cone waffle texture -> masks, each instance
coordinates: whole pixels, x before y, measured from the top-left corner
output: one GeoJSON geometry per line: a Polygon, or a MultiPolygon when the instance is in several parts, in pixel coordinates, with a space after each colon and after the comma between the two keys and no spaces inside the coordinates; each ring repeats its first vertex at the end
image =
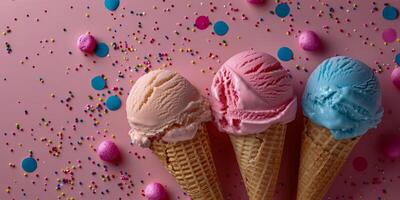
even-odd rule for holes
{"type": "Polygon", "coordinates": [[[280,167],[286,131],[286,125],[278,124],[272,126],[263,133],[241,136],[230,134],[230,138],[233,146],[240,169],[248,194],[250,200],[270,200],[273,198],[280,167]]]}
{"type": "Polygon", "coordinates": [[[223,197],[218,180],[215,166],[213,160],[207,130],[203,123],[199,128],[195,137],[191,140],[172,143],[167,143],[163,141],[159,140],[152,143],[151,149],[159,158],[166,168],[176,179],[179,184],[193,200],[223,200],[223,197]]]}
{"type": "Polygon", "coordinates": [[[360,137],[352,139],[338,140],[332,137],[330,131],[327,129],[317,125],[306,119],[305,122],[305,128],[302,135],[302,141],[300,163],[297,197],[297,200],[322,200],[329,189],[331,184],[339,172],[353,148],[359,140],[360,137]]]}

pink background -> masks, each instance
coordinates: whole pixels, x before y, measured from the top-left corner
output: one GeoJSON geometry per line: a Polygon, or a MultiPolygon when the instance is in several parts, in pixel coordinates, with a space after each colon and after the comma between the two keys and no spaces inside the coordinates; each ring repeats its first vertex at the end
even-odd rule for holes
{"type": "MultiPolygon", "coordinates": [[[[130,88],[136,79],[143,74],[143,67],[137,72],[131,69],[145,61],[144,56],[151,54],[150,60],[154,69],[170,63],[169,69],[176,70],[190,80],[205,96],[214,73],[224,61],[234,54],[249,48],[267,52],[275,56],[278,48],[285,46],[290,47],[295,55],[293,61],[281,63],[292,73],[297,93],[300,98],[306,79],[312,70],[324,59],[337,54],[351,56],[365,62],[375,69],[382,65],[383,72],[378,74],[382,86],[385,115],[378,128],[369,132],[356,147],[325,199],[400,199],[400,161],[386,158],[381,152],[382,141],[390,134],[399,134],[400,105],[400,92],[391,84],[390,75],[395,66],[394,57],[399,51],[399,41],[385,45],[381,37],[382,31],[387,28],[393,28],[399,31],[400,20],[390,21],[384,20],[381,13],[386,2],[400,9],[400,1],[374,1],[360,0],[356,1],[318,0],[289,1],[292,16],[281,19],[270,13],[277,6],[274,1],[268,0],[264,6],[255,7],[242,0],[189,1],[175,0],[121,0],[121,5],[114,13],[106,10],[101,0],[1,0],[0,5],[0,32],[6,31],[8,25],[12,32],[0,36],[0,111],[2,115],[0,126],[0,189],[0,199],[52,199],[73,197],[77,199],[144,199],[142,192],[147,183],[155,181],[165,184],[172,199],[187,199],[180,188],[151,152],[131,145],[127,133],[129,128],[125,118],[124,103],[130,88]],[[101,58],[92,55],[86,56],[75,47],[78,36],[88,31],[99,40],[108,44],[121,42],[122,48],[115,50],[110,46],[109,57],[101,58]],[[114,138],[124,157],[123,162],[117,166],[102,162],[96,154],[95,150],[100,141],[114,138]],[[311,53],[301,50],[297,44],[298,33],[302,30],[314,30],[322,38],[325,48],[322,52],[311,53]],[[201,15],[208,16],[212,23],[223,19],[231,28],[225,37],[212,34],[212,25],[205,30],[197,30],[193,25],[196,18],[201,15]],[[96,105],[112,94],[118,94],[124,102],[119,111],[94,111],[91,116],[84,111],[88,105],[96,105]],[[30,149],[38,163],[38,170],[25,176],[20,166],[21,160],[29,155],[30,149]],[[99,92],[91,88],[90,79],[102,73],[107,77],[108,89],[99,92]],[[361,171],[355,170],[352,163],[355,157],[365,158],[368,164],[367,168],[361,171]],[[167,53],[172,60],[157,62],[158,53],[167,53]],[[57,179],[72,181],[62,184],[57,191],[57,179]],[[5,42],[9,43],[13,51],[9,55],[5,49],[5,42]],[[70,97],[69,90],[74,96],[68,103],[60,101],[70,97]],[[51,154],[52,147],[60,153],[58,157],[51,154]],[[329,7],[335,8],[330,18],[329,7]],[[227,42],[227,46],[220,45],[223,39],[227,42]],[[24,130],[16,130],[16,123],[24,130]],[[377,12],[370,12],[375,7],[379,8],[377,12]],[[135,49],[129,52],[125,46],[135,49]],[[66,169],[74,173],[64,173],[66,169]],[[95,119],[99,124],[94,127],[95,119]],[[141,17],[136,13],[145,13],[141,17]],[[114,87],[121,88],[115,92],[114,87]],[[87,95],[94,97],[91,101],[87,95]]],[[[227,136],[218,132],[210,125],[210,131],[216,162],[226,199],[248,199],[227,136]]],[[[277,188],[276,199],[285,200],[294,199],[296,188],[300,133],[302,129],[302,119],[300,111],[298,118],[289,128],[283,164],[277,188]]]]}

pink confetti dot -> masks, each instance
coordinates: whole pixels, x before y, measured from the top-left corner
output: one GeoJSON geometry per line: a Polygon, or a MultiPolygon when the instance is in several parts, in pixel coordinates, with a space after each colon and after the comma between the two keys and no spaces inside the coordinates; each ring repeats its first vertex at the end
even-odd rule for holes
{"type": "Polygon", "coordinates": [[[383,147],[383,151],[386,156],[391,159],[396,159],[400,157],[400,137],[398,136],[393,136],[393,137],[389,139],[383,147]]]}
{"type": "Polygon", "coordinates": [[[200,16],[196,19],[195,24],[195,25],[198,29],[202,30],[207,29],[210,24],[209,18],[206,16],[200,16]]]}
{"type": "Polygon", "coordinates": [[[400,67],[398,67],[394,69],[391,74],[391,79],[393,84],[399,89],[400,89],[400,67]]]}
{"type": "Polygon", "coordinates": [[[262,4],[266,1],[264,0],[247,0],[248,3],[249,1],[249,3],[257,5],[262,4]]]}
{"type": "Polygon", "coordinates": [[[367,160],[363,157],[356,157],[353,161],[353,167],[355,170],[360,172],[366,170],[368,166],[368,164],[367,160]]]}
{"type": "Polygon", "coordinates": [[[395,30],[391,28],[389,28],[385,29],[382,33],[382,37],[384,41],[390,43],[390,42],[394,42],[397,38],[397,34],[396,30],[395,30]]]}

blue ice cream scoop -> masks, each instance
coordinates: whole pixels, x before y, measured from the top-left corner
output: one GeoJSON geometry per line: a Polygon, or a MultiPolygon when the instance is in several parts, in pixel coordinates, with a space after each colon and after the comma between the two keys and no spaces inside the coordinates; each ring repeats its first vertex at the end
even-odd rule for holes
{"type": "Polygon", "coordinates": [[[381,94],[379,81],[371,69],[365,64],[360,61],[343,56],[329,58],[322,62],[314,71],[311,75],[307,83],[302,99],[302,104],[304,115],[313,122],[330,130],[333,137],[338,140],[356,137],[364,134],[371,128],[375,128],[380,121],[383,115],[383,108],[381,104],[381,94]]]}

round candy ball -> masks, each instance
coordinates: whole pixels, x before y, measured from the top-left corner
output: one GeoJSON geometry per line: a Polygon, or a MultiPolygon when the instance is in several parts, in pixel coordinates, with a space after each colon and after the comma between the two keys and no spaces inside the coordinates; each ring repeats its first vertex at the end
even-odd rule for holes
{"type": "Polygon", "coordinates": [[[304,31],[300,34],[298,42],[301,48],[307,51],[315,51],[321,48],[321,43],[320,39],[316,33],[312,31],[304,31]]]}
{"type": "Polygon", "coordinates": [[[400,89],[400,67],[398,67],[394,69],[391,74],[391,79],[394,85],[399,89],[400,89]]]}
{"type": "Polygon", "coordinates": [[[79,49],[83,52],[88,53],[93,53],[96,47],[97,42],[95,38],[91,35],[87,34],[83,34],[78,38],[77,45],[79,49]]]}
{"type": "Polygon", "coordinates": [[[154,182],[156,183],[151,183],[146,186],[144,193],[146,198],[147,198],[150,200],[167,200],[168,198],[167,192],[163,186],[159,183],[154,182]]]}
{"type": "Polygon", "coordinates": [[[115,143],[110,140],[106,140],[106,141],[101,142],[98,147],[97,152],[101,160],[112,163],[117,163],[120,161],[121,155],[120,157],[120,152],[118,148],[115,144],[115,143]]]}
{"type": "Polygon", "coordinates": [[[249,3],[257,5],[258,4],[262,4],[266,1],[264,0],[247,0],[248,3],[249,1],[249,3]]]}

